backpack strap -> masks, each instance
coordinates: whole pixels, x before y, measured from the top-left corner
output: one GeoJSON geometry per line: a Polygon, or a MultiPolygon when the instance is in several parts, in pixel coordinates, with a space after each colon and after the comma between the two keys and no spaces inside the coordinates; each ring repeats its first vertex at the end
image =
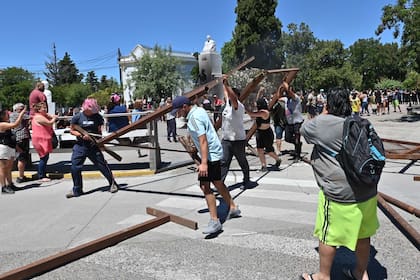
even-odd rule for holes
{"type": "Polygon", "coordinates": [[[337,153],[334,151],[319,144],[314,145],[320,150],[335,158],[336,157],[338,153],[337,153]]]}

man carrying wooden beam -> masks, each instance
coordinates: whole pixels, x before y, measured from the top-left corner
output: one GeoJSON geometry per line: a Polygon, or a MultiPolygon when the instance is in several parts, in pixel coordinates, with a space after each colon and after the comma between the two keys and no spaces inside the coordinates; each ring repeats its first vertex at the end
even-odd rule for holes
{"type": "Polygon", "coordinates": [[[228,83],[227,77],[223,77],[223,85],[226,104],[222,114],[222,137],[223,157],[221,169],[222,175],[222,181],[224,182],[228,172],[233,156],[237,159],[243,173],[243,187],[245,188],[250,187],[250,171],[248,162],[246,156],[245,148],[247,143],[243,117],[245,113],[245,106],[239,101],[240,91],[235,88],[231,88],[228,83]]]}
{"type": "Polygon", "coordinates": [[[211,218],[209,222],[208,227],[203,230],[203,234],[216,234],[222,230],[222,225],[217,214],[216,199],[210,187],[210,182],[212,182],[228,206],[229,211],[226,218],[230,218],[239,217],[241,212],[238,207],[234,202],[227,188],[221,179],[221,160],[223,156],[222,146],[212,123],[206,111],[202,108],[192,103],[190,99],[185,96],[177,96],[172,103],[172,114],[178,114],[188,119],[187,127],[194,143],[197,148],[201,158],[198,167],[198,178],[200,183],[200,187],[204,194],[211,218]]]}

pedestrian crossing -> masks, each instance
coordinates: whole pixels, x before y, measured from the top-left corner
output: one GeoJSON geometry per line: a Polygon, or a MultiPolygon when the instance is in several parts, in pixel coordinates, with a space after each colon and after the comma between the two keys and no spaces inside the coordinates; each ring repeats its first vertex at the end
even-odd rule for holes
{"type": "MultiPolygon", "coordinates": [[[[223,226],[223,233],[217,238],[210,241],[224,245],[279,252],[293,256],[317,259],[317,253],[313,249],[317,244],[317,240],[310,235],[315,222],[318,188],[314,180],[308,180],[285,178],[281,178],[272,175],[258,178],[258,184],[255,188],[244,190],[238,187],[231,189],[230,193],[242,211],[242,217],[238,219],[232,219],[225,222],[223,226]],[[309,239],[272,234],[269,229],[281,228],[282,224],[297,227],[304,227],[309,239]],[[267,224],[271,226],[261,228],[261,224],[267,224]]],[[[198,222],[200,228],[206,227],[209,216],[205,199],[196,196],[202,194],[197,182],[193,181],[191,185],[186,185],[176,191],[192,195],[190,196],[167,196],[151,207],[190,219],[198,222]]],[[[156,233],[186,238],[204,239],[200,229],[196,231],[187,230],[180,225],[169,223],[152,230],[156,233]]],[[[143,222],[151,218],[147,215],[134,215],[119,222],[120,225],[129,226],[143,222]]],[[[228,176],[225,182],[228,187],[236,184],[236,176],[228,176]]]]}

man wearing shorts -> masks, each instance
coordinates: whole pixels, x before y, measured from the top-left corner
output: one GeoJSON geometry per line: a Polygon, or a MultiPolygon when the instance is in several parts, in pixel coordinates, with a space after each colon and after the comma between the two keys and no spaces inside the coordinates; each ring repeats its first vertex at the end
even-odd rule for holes
{"type": "Polygon", "coordinates": [[[309,144],[315,144],[311,157],[312,166],[317,183],[320,189],[319,194],[317,216],[314,234],[319,240],[320,269],[319,273],[309,274],[305,273],[300,276],[304,280],[317,279],[330,279],[330,274],[337,246],[344,246],[355,252],[357,260],[355,268],[342,270],[350,279],[368,279],[367,268],[370,252],[370,237],[374,235],[379,226],[377,215],[377,188],[364,186],[351,187],[346,178],[344,171],[338,162],[328,151],[339,152],[342,144],[343,125],[345,118],[350,115],[352,111],[348,92],[344,90],[329,92],[327,97],[326,112],[313,119],[306,122],[302,125],[301,134],[309,144]]]}
{"type": "Polygon", "coordinates": [[[203,234],[216,234],[222,230],[222,225],[218,217],[216,203],[216,199],[210,187],[210,182],[212,182],[228,206],[229,211],[227,215],[227,219],[237,217],[239,217],[241,212],[231,197],[230,193],[221,179],[221,161],[223,157],[223,152],[221,143],[210,119],[206,111],[202,108],[194,104],[185,96],[177,96],[172,103],[173,109],[171,113],[174,115],[179,111],[179,115],[187,118],[188,122],[187,127],[195,146],[197,147],[201,160],[198,166],[198,178],[201,190],[203,191],[210,214],[210,220],[207,228],[203,230],[203,234]]]}
{"type": "MultiPolygon", "coordinates": [[[[283,135],[287,121],[285,111],[285,103],[287,99],[288,98],[284,97],[278,96],[278,99],[271,109],[271,117],[273,121],[275,135],[277,151],[279,156],[281,156],[281,147],[283,135]]],[[[273,97],[276,98],[277,94],[273,97]]]]}

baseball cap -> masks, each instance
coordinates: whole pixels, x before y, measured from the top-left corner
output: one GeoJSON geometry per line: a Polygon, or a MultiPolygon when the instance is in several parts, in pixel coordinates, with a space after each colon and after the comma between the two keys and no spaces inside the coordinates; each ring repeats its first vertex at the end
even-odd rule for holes
{"type": "Polygon", "coordinates": [[[177,96],[172,102],[172,109],[171,114],[173,115],[177,114],[176,113],[184,104],[189,105],[191,104],[191,101],[185,96],[177,96]]]}

